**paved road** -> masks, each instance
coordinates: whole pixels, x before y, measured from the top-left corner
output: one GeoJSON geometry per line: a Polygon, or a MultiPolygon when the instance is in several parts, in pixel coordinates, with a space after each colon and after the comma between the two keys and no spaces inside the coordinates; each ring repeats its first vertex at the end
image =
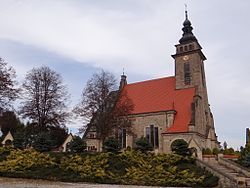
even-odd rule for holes
{"type": "Polygon", "coordinates": [[[59,182],[55,182],[40,180],[19,179],[13,178],[1,178],[0,176],[0,188],[158,188],[156,187],[141,186],[121,185],[115,185],[99,184],[95,184],[77,183],[69,183],[59,182]]]}

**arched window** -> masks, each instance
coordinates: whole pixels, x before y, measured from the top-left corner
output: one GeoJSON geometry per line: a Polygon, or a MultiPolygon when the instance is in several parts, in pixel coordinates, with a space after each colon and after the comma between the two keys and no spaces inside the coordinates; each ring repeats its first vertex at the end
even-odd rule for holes
{"type": "Polygon", "coordinates": [[[159,134],[158,127],[153,126],[155,125],[150,125],[150,127],[146,127],[146,138],[151,145],[156,148],[159,147],[159,134]]]}

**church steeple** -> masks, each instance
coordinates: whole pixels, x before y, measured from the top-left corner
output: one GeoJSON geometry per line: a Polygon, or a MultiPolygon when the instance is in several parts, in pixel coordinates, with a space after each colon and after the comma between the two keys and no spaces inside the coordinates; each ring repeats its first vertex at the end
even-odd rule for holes
{"type": "Polygon", "coordinates": [[[202,48],[197,39],[192,32],[193,28],[189,19],[187,10],[185,10],[185,19],[183,23],[183,27],[182,30],[183,32],[182,37],[179,41],[179,44],[175,45],[176,47],[176,53],[172,56],[175,60],[175,69],[176,85],[176,89],[181,89],[185,88],[194,87],[198,88],[199,92],[202,88],[204,89],[206,84],[205,83],[205,76],[203,62],[206,58],[204,54],[203,54],[201,50],[202,48]]]}
{"type": "Polygon", "coordinates": [[[123,86],[127,85],[126,75],[124,73],[124,68],[123,71],[123,75],[122,73],[120,82],[119,91],[120,91],[125,87],[123,86]]]}
{"type": "MultiPolygon", "coordinates": [[[[196,37],[194,36],[192,32],[193,28],[191,25],[191,23],[189,19],[188,20],[188,16],[187,9],[185,11],[185,22],[184,20],[183,25],[182,32],[183,30],[182,38],[179,40],[180,44],[184,44],[185,43],[197,41],[196,37]]],[[[186,8],[186,5],[185,6],[186,8]]]]}

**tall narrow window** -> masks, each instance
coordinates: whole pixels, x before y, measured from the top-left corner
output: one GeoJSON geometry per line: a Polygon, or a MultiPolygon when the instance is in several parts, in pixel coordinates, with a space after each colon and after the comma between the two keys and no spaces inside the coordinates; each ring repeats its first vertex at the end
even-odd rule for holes
{"type": "Polygon", "coordinates": [[[190,85],[191,81],[190,65],[188,62],[186,63],[184,63],[184,81],[185,85],[190,85]]]}
{"type": "Polygon", "coordinates": [[[146,138],[150,144],[154,147],[159,147],[159,138],[158,127],[154,127],[154,125],[150,125],[150,127],[146,127],[146,138]]]}
{"type": "Polygon", "coordinates": [[[154,125],[150,125],[150,142],[152,145],[153,147],[154,145],[154,125]]]}
{"type": "Polygon", "coordinates": [[[150,141],[150,134],[151,136],[150,131],[150,127],[146,127],[146,137],[147,141],[150,141]]]}
{"type": "Polygon", "coordinates": [[[154,127],[154,145],[157,147],[159,147],[159,140],[158,131],[158,127],[154,127]]]}
{"type": "Polygon", "coordinates": [[[204,72],[204,68],[201,64],[201,69],[202,83],[205,88],[205,79],[204,72]]]}
{"type": "Polygon", "coordinates": [[[119,143],[121,148],[126,148],[126,129],[120,129],[118,133],[118,137],[119,143]]]}

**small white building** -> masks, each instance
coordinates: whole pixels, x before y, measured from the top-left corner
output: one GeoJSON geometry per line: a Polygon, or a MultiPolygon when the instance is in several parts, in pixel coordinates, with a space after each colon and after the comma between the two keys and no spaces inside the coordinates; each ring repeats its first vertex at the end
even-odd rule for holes
{"type": "Polygon", "coordinates": [[[62,152],[66,152],[67,151],[67,147],[68,143],[70,143],[73,139],[73,135],[70,133],[67,137],[63,143],[60,147],[60,148],[62,152]]]}
{"type": "Polygon", "coordinates": [[[13,144],[14,139],[10,131],[5,135],[5,136],[2,141],[1,144],[4,146],[2,147],[8,146],[12,146],[13,144]]]}

